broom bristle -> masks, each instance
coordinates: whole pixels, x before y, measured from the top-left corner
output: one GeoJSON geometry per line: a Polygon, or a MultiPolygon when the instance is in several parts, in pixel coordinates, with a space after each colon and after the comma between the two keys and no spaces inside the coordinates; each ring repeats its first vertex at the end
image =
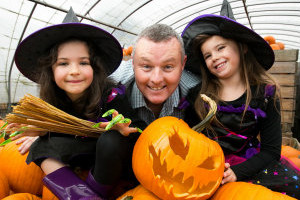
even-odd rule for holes
{"type": "Polygon", "coordinates": [[[33,125],[37,127],[32,127],[28,126],[26,130],[43,131],[47,131],[68,134],[80,136],[97,137],[106,130],[102,128],[96,128],[92,126],[96,123],[90,121],[84,120],[71,115],[53,106],[39,98],[28,94],[23,97],[19,102],[18,106],[13,106],[13,111],[4,118],[9,123],[17,123],[22,124],[33,125]]]}

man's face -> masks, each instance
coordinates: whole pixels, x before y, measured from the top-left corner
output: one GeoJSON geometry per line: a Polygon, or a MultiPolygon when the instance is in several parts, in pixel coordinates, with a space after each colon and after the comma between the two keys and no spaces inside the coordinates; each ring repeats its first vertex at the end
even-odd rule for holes
{"type": "Polygon", "coordinates": [[[184,62],[182,62],[181,52],[181,48],[180,44],[176,38],[173,38],[167,41],[160,42],[156,43],[146,38],[141,38],[136,45],[133,61],[134,70],[136,83],[138,88],[143,95],[148,106],[148,107],[161,105],[170,97],[177,87],[179,83],[186,59],[186,57],[184,58],[184,62]]]}

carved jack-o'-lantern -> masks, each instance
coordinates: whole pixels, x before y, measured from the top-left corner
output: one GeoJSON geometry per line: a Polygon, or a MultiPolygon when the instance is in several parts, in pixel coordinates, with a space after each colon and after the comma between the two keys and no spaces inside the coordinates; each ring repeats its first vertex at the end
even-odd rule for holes
{"type": "Polygon", "coordinates": [[[158,119],[149,125],[142,133],[135,145],[133,155],[133,169],[137,178],[142,185],[162,199],[206,199],[210,197],[219,186],[223,176],[224,168],[224,155],[222,149],[215,141],[211,140],[202,134],[191,129],[183,120],[173,117],[164,117],[158,119]]]}

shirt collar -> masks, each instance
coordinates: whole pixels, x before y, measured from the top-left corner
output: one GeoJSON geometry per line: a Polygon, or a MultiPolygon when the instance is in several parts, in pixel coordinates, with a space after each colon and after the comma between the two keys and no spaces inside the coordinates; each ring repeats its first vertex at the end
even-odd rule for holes
{"type": "MultiPolygon", "coordinates": [[[[131,94],[131,102],[132,106],[134,109],[143,107],[147,107],[146,103],[144,99],[143,95],[138,88],[136,84],[136,82],[134,82],[131,94]]],[[[167,100],[164,104],[162,111],[163,111],[165,107],[172,108],[177,107],[180,101],[180,99],[179,88],[177,87],[173,93],[167,100]]]]}

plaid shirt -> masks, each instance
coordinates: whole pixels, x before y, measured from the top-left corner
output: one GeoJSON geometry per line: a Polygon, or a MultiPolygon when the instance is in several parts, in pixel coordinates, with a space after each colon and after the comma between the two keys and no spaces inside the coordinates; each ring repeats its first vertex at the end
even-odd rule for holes
{"type": "MultiPolygon", "coordinates": [[[[139,117],[143,120],[148,124],[149,124],[156,119],[154,113],[148,108],[144,99],[143,95],[137,87],[136,83],[134,80],[134,75],[132,63],[132,59],[128,61],[123,61],[117,70],[112,74],[109,77],[113,79],[113,80],[126,86],[128,92],[128,97],[130,102],[132,106],[137,112],[139,117]]],[[[186,96],[190,88],[194,87],[196,85],[200,82],[200,78],[190,72],[184,70],[182,74],[181,79],[179,85],[173,93],[167,100],[164,104],[159,116],[159,117],[168,116],[174,116],[183,119],[184,117],[184,110],[179,108],[178,107],[181,99],[186,96]]]]}

